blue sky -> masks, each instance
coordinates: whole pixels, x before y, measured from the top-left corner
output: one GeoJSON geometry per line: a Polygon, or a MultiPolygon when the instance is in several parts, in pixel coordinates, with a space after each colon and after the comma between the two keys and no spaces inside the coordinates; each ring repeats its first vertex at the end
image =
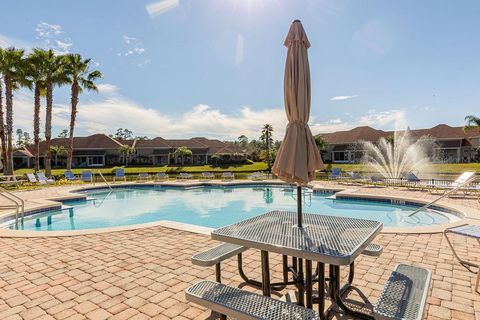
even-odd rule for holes
{"type": "MultiPolygon", "coordinates": [[[[0,15],[0,46],[14,45],[20,47],[52,47],[59,52],[78,52],[94,60],[97,68],[104,74],[98,94],[83,94],[80,99],[78,134],[89,134],[95,132],[113,132],[116,127],[127,127],[139,135],[174,137],[204,136],[231,139],[241,134],[256,138],[262,123],[273,123],[277,139],[282,137],[286,121],[283,109],[283,73],[286,50],[282,43],[292,20],[301,19],[312,46],[309,51],[312,79],[312,100],[311,125],[313,133],[348,129],[362,124],[384,129],[394,129],[396,120],[415,128],[429,127],[441,123],[463,126],[465,114],[478,113],[480,102],[478,91],[480,72],[480,1],[433,1],[261,0],[191,0],[130,1],[118,0],[51,1],[17,0],[4,3],[0,15]]],[[[19,92],[16,96],[16,126],[31,132],[31,93],[19,92]]],[[[67,127],[68,120],[68,89],[56,89],[54,123],[56,133],[67,127]]]]}

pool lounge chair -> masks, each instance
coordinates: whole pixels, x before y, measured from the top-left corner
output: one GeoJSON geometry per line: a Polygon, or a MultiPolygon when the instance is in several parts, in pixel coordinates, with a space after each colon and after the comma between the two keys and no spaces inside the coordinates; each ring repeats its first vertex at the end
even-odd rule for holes
{"type": "Polygon", "coordinates": [[[47,178],[44,173],[40,172],[37,172],[37,174],[38,182],[43,185],[50,184],[54,184],[55,182],[56,181],[52,178],[47,178]]]}
{"type": "Polygon", "coordinates": [[[329,179],[338,179],[342,177],[342,169],[338,167],[334,168],[333,168],[331,173],[328,176],[329,179]]]}
{"type": "Polygon", "coordinates": [[[88,170],[83,170],[81,174],[81,179],[84,183],[85,182],[93,183],[93,174],[92,172],[88,170]]]}
{"type": "Polygon", "coordinates": [[[215,175],[213,173],[209,172],[203,172],[202,175],[202,179],[215,179],[215,175]]]}
{"type": "Polygon", "coordinates": [[[267,176],[265,176],[267,175],[261,172],[255,172],[253,173],[248,176],[249,179],[254,180],[265,180],[267,176]]]}
{"type": "Polygon", "coordinates": [[[78,179],[72,172],[71,170],[65,170],[64,175],[65,179],[69,181],[77,181],[78,179]]]}
{"type": "Polygon", "coordinates": [[[180,173],[177,177],[177,179],[193,179],[193,175],[189,173],[180,173]]]}
{"type": "Polygon", "coordinates": [[[404,174],[404,179],[405,179],[404,183],[407,188],[416,188],[420,186],[421,186],[421,180],[415,173],[411,172],[408,172],[404,174]]]}
{"type": "Polygon", "coordinates": [[[439,183],[434,181],[430,183],[426,184],[426,186],[431,188],[431,193],[439,192],[443,195],[449,193],[449,197],[458,191],[462,191],[465,197],[470,191],[468,185],[470,183],[475,179],[475,172],[468,171],[461,174],[455,181],[451,182],[441,182],[439,183]]]}
{"type": "Polygon", "coordinates": [[[115,171],[113,179],[113,182],[116,182],[118,180],[124,180],[126,183],[126,177],[125,172],[123,168],[117,168],[115,171]]]}
{"type": "Polygon", "coordinates": [[[227,180],[229,179],[234,180],[235,178],[234,174],[231,172],[223,172],[221,176],[222,180],[227,180]]]}
{"type": "Polygon", "coordinates": [[[148,173],[142,172],[140,173],[139,173],[137,178],[137,182],[145,182],[149,180],[150,180],[150,175],[148,173]]]}
{"type": "Polygon", "coordinates": [[[39,183],[39,182],[33,173],[27,173],[26,176],[29,183],[31,183],[35,184],[39,183]]]}
{"type": "Polygon", "coordinates": [[[163,180],[167,180],[169,179],[169,175],[164,172],[160,172],[155,175],[155,181],[163,180]]]}
{"type": "Polygon", "coordinates": [[[459,226],[448,228],[444,230],[444,235],[452,251],[454,256],[459,262],[463,266],[469,270],[469,271],[474,272],[476,271],[471,270],[471,266],[472,267],[477,269],[477,275],[475,287],[475,291],[479,293],[480,277],[480,267],[477,263],[473,263],[464,259],[460,258],[447,234],[454,234],[462,236],[476,239],[478,244],[480,245],[480,226],[476,225],[465,224],[459,226]]]}

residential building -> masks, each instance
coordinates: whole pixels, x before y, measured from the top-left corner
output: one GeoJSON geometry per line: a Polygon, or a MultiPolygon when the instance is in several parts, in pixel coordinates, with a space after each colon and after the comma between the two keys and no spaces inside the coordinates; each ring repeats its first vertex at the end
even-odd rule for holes
{"type": "MultiPolygon", "coordinates": [[[[432,162],[450,163],[471,162],[478,161],[478,149],[480,145],[480,133],[478,128],[465,132],[462,127],[452,127],[445,124],[440,124],[436,126],[428,129],[423,129],[409,130],[413,140],[424,136],[432,138],[431,150],[426,151],[431,155],[432,162]]],[[[382,138],[394,137],[394,132],[379,130],[367,126],[363,126],[349,130],[330,133],[320,134],[328,143],[328,150],[323,156],[325,161],[336,163],[355,163],[361,161],[364,154],[360,142],[365,141],[373,143],[377,143],[382,138]]]]}
{"type": "MultiPolygon", "coordinates": [[[[220,159],[224,162],[246,161],[246,152],[235,145],[218,140],[199,137],[188,139],[166,139],[159,137],[148,140],[135,139],[122,141],[110,137],[104,134],[96,134],[86,137],[75,137],[72,167],[95,167],[121,165],[126,163],[138,165],[199,164],[209,164],[220,159]],[[186,147],[192,151],[192,155],[183,157],[176,156],[175,150],[180,147],[186,147]],[[132,147],[134,151],[132,154],[123,154],[120,149],[124,144],[132,147]]],[[[34,144],[15,151],[14,156],[15,167],[33,167],[35,150],[34,144]]],[[[66,155],[52,155],[52,165],[64,167],[66,163],[66,155]]],[[[67,149],[68,145],[68,138],[53,138],[50,146],[61,146],[67,149]]],[[[40,142],[40,166],[43,167],[45,150],[45,142],[40,142]]]]}

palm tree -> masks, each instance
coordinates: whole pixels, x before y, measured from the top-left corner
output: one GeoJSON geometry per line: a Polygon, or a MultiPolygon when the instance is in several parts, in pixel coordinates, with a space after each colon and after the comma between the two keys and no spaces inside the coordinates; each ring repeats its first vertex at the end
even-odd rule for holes
{"type": "Polygon", "coordinates": [[[44,63],[43,58],[46,55],[45,50],[38,48],[34,48],[32,52],[28,57],[28,74],[34,86],[34,107],[33,130],[35,150],[35,171],[40,171],[40,119],[41,97],[45,95],[45,89],[46,75],[44,63]]]}
{"type": "Polygon", "coordinates": [[[131,154],[135,152],[135,150],[132,146],[125,144],[121,146],[118,149],[122,154],[124,158],[125,164],[125,166],[127,166],[129,161],[130,154],[131,154]]]}
{"type": "Polygon", "coordinates": [[[54,156],[55,160],[55,167],[59,166],[58,165],[58,157],[61,156],[65,156],[67,153],[67,151],[64,146],[58,145],[52,145],[50,148],[51,152],[54,156]]]}
{"type": "Polygon", "coordinates": [[[262,129],[260,138],[262,141],[266,151],[266,157],[265,159],[267,163],[268,169],[270,172],[271,168],[271,147],[273,143],[272,132],[273,134],[273,127],[269,124],[265,124],[262,129]]]}
{"type": "Polygon", "coordinates": [[[91,71],[89,70],[91,59],[82,59],[81,54],[68,54],[63,57],[63,61],[65,66],[65,72],[68,77],[68,81],[71,85],[71,113],[69,133],[69,140],[67,160],[67,169],[71,169],[72,160],[73,154],[74,130],[77,112],[78,96],[84,89],[90,91],[98,91],[95,81],[102,77],[101,72],[97,70],[91,71]]]}
{"type": "Polygon", "coordinates": [[[480,128],[480,117],[477,117],[473,115],[469,115],[465,117],[465,119],[467,123],[464,127],[464,131],[467,131],[476,128],[480,128]]]}
{"type": "Polygon", "coordinates": [[[49,49],[41,53],[41,59],[43,60],[45,73],[46,106],[45,129],[45,174],[50,177],[51,173],[51,149],[50,149],[52,130],[52,119],[53,97],[53,87],[56,85],[60,86],[67,83],[68,79],[64,70],[63,59],[61,56],[56,56],[53,50],[49,49]]]}
{"type": "Polygon", "coordinates": [[[28,86],[29,82],[25,76],[25,68],[24,49],[15,49],[14,46],[0,51],[0,72],[3,76],[3,80],[5,87],[5,93],[6,109],[5,116],[6,126],[5,130],[6,150],[5,158],[6,165],[4,170],[4,174],[13,174],[13,141],[12,137],[13,131],[13,92],[21,86],[28,86]]]}
{"type": "Polygon", "coordinates": [[[181,158],[181,164],[184,165],[184,161],[186,156],[190,156],[192,155],[192,151],[187,147],[186,146],[182,146],[178,148],[174,151],[174,155],[177,157],[180,156],[181,158]]]}
{"type": "MultiPolygon", "coordinates": [[[[1,168],[4,169],[6,168],[7,151],[6,144],[5,126],[4,122],[3,99],[3,95],[2,80],[3,80],[0,76],[0,130],[1,152],[2,165],[1,168]]],[[[0,48],[0,51],[4,50],[0,48]]],[[[0,52],[0,56],[3,54],[0,52]]]]}
{"type": "Polygon", "coordinates": [[[323,158],[326,153],[328,148],[328,143],[321,135],[315,137],[315,142],[317,147],[319,151],[323,158]]]}

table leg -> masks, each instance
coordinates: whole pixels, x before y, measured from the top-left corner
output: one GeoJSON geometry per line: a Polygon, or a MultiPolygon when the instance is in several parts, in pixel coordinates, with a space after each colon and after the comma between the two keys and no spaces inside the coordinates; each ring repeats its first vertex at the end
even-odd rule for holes
{"type": "Polygon", "coordinates": [[[284,255],[282,256],[283,268],[283,280],[284,282],[288,282],[288,256],[284,255]]]}
{"type": "Polygon", "coordinates": [[[320,319],[322,320],[326,319],[325,314],[325,264],[323,263],[319,263],[317,264],[318,286],[318,302],[319,308],[318,313],[319,311],[320,319]]]}
{"type": "Polygon", "coordinates": [[[340,267],[336,266],[330,265],[330,290],[331,298],[336,305],[345,313],[360,319],[374,320],[373,316],[360,312],[351,309],[345,305],[341,298],[340,293],[340,267]]]}
{"type": "Polygon", "coordinates": [[[262,275],[262,291],[264,296],[265,296],[271,297],[270,280],[269,259],[269,255],[268,251],[263,251],[262,249],[261,254],[262,275]]]}
{"type": "Polygon", "coordinates": [[[310,260],[306,260],[305,263],[305,281],[306,301],[306,307],[311,309],[312,307],[313,302],[312,275],[312,261],[310,260]]]}
{"type": "Polygon", "coordinates": [[[298,258],[298,276],[297,280],[299,284],[297,287],[298,289],[298,305],[303,306],[305,306],[305,286],[303,268],[303,259],[298,258]]]}

